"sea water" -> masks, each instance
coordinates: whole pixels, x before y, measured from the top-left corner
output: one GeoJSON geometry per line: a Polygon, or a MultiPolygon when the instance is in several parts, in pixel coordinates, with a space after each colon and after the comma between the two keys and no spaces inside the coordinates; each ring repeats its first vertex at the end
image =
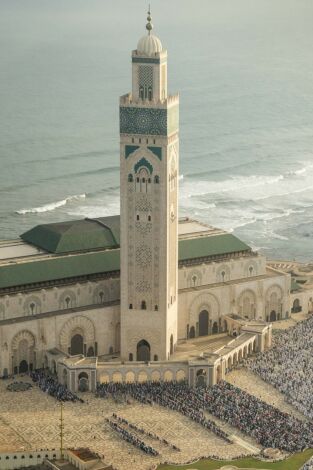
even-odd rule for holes
{"type": "MultiPolygon", "coordinates": [[[[309,0],[155,0],[151,5],[155,33],[168,51],[169,89],[180,94],[180,215],[192,217],[234,233],[253,247],[273,258],[293,258],[303,261],[313,260],[313,27],[313,2],[309,0]]],[[[0,0],[0,238],[14,238],[36,224],[88,217],[104,216],[119,213],[119,152],[118,97],[131,89],[131,51],[145,32],[147,3],[141,0],[27,0],[0,0]]]]}

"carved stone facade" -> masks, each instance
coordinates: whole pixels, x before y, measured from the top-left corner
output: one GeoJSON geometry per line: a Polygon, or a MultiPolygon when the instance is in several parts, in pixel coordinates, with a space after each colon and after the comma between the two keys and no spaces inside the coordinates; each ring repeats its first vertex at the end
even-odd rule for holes
{"type": "Polygon", "coordinates": [[[132,93],[120,99],[120,124],[121,216],[121,356],[123,360],[140,358],[139,345],[143,345],[143,358],[150,359],[156,357],[162,360],[168,359],[177,341],[177,266],[178,262],[177,205],[179,151],[178,146],[178,97],[167,97],[167,51],[157,52],[152,56],[136,51],[132,55],[132,93]]]}

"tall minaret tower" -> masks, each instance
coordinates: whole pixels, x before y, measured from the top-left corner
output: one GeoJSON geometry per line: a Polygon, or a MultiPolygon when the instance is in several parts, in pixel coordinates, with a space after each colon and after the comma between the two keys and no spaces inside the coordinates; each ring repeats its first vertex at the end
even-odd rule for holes
{"type": "Polygon", "coordinates": [[[179,152],[178,127],[179,96],[167,96],[167,52],[162,47],[161,41],[152,34],[153,27],[149,10],[146,24],[147,34],[140,39],[136,49],[132,53],[132,93],[120,97],[120,148],[121,224],[121,358],[126,361],[130,360],[157,361],[169,359],[174,350],[177,340],[177,309],[178,297],[177,292],[178,250],[177,217],[179,152]]]}

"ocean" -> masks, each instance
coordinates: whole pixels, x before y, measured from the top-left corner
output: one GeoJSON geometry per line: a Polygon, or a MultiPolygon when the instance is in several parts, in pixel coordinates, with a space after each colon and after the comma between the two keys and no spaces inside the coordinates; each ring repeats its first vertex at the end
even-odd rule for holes
{"type": "MultiPolygon", "coordinates": [[[[312,55],[313,33],[313,2],[308,0],[174,0],[155,0],[151,6],[155,34],[159,36],[168,53],[170,92],[180,92],[180,214],[230,231],[271,258],[313,261],[313,64],[312,55]]],[[[78,218],[104,216],[119,213],[119,144],[118,97],[131,89],[131,51],[145,32],[147,3],[141,0],[11,0],[0,0],[0,239],[13,239],[34,225],[78,218]]]]}

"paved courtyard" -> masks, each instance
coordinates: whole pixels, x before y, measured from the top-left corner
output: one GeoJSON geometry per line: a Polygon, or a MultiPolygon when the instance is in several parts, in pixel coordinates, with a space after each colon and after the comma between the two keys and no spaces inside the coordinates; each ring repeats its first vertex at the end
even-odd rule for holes
{"type": "MultiPolygon", "coordinates": [[[[65,429],[65,447],[87,446],[104,456],[105,463],[113,463],[117,469],[148,469],[159,462],[166,462],[181,463],[204,456],[216,455],[224,459],[248,454],[249,450],[237,444],[227,444],[215,435],[189,419],[176,412],[157,406],[142,405],[135,401],[128,405],[98,398],[89,393],[81,396],[89,402],[84,404],[67,402],[64,407],[65,429]],[[121,439],[105,422],[105,417],[111,417],[113,411],[140,427],[153,432],[164,438],[181,449],[181,453],[163,445],[157,446],[153,440],[150,441],[144,437],[145,442],[149,443],[160,451],[161,455],[157,457],[149,457],[121,439]]],[[[1,435],[0,446],[0,452],[21,450],[59,447],[59,429],[60,407],[57,401],[35,387],[29,391],[23,392],[8,392],[6,387],[10,381],[0,381],[0,431],[1,435]]],[[[23,377],[25,381],[30,379],[23,377]]]]}

